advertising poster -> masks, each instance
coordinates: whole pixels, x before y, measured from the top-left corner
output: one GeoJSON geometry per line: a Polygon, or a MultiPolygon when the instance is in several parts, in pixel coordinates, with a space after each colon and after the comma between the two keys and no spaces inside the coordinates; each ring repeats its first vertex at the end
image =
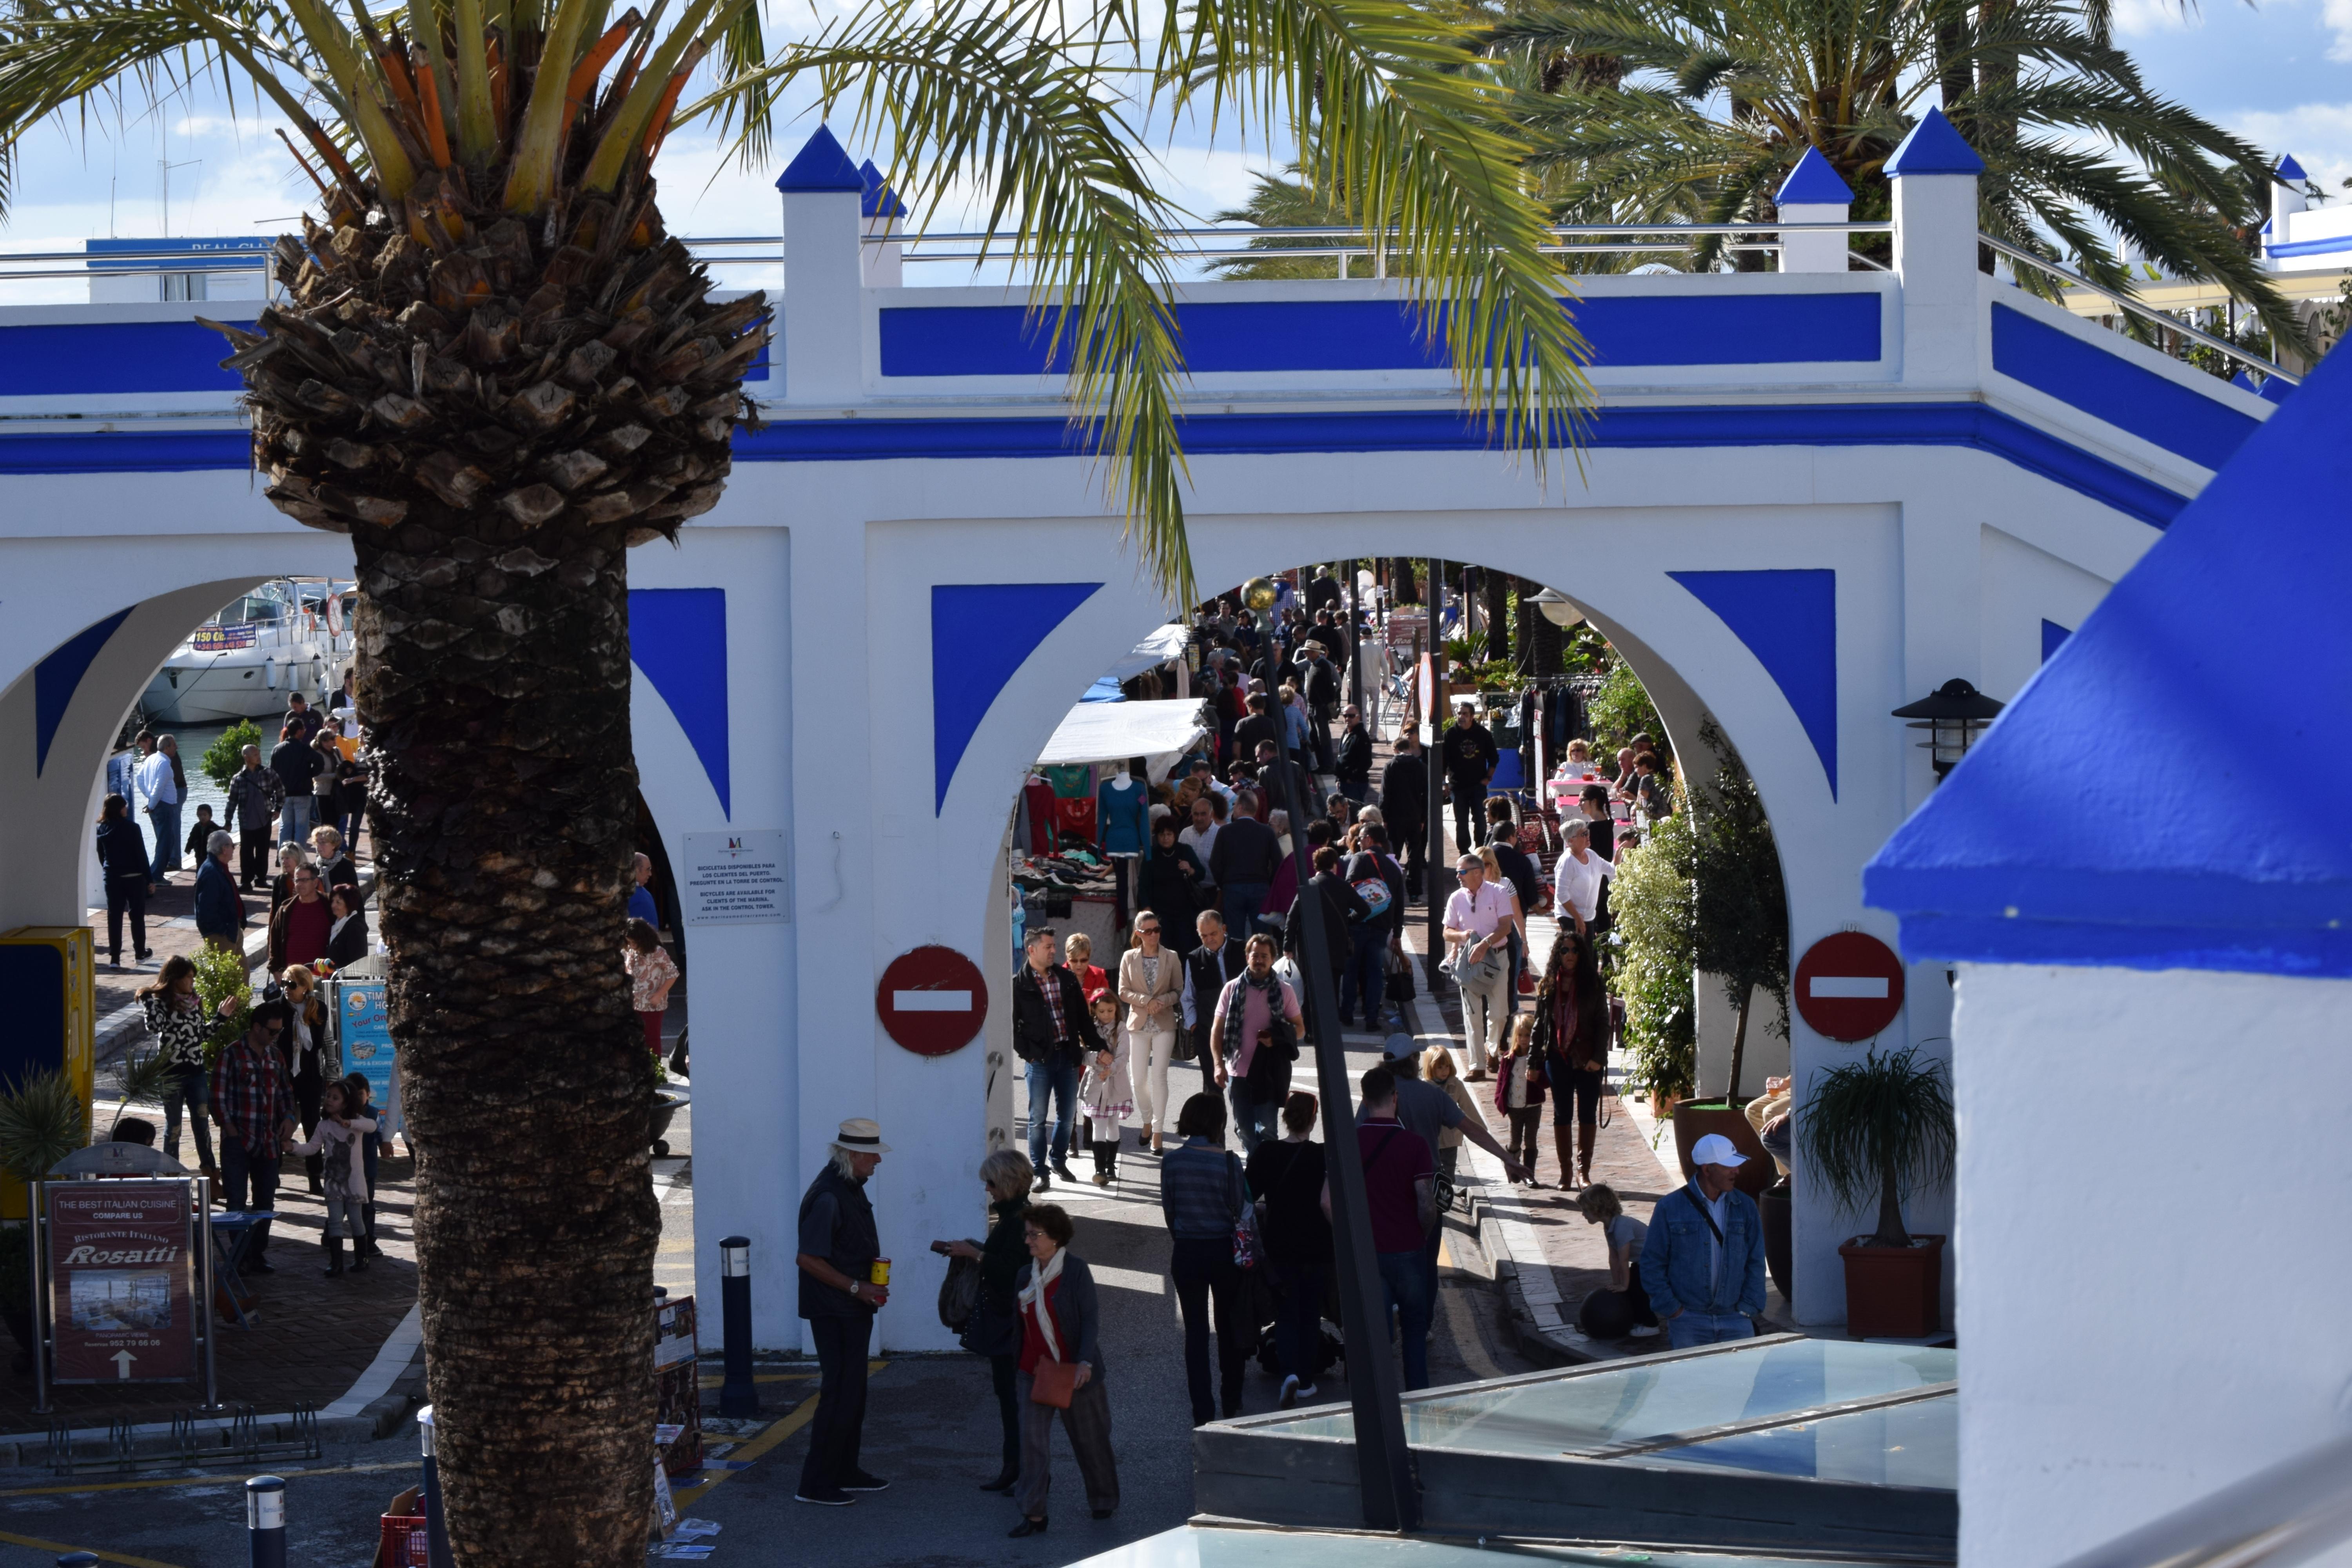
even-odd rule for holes
{"type": "Polygon", "coordinates": [[[362,1074],[370,1084],[370,1097],[378,1122],[377,1139],[382,1144],[402,1130],[394,1065],[394,1047],[389,1028],[386,980],[338,975],[332,983],[336,992],[340,1044],[344,1070],[362,1074]]]}
{"type": "Polygon", "coordinates": [[[195,1331],[190,1183],[184,1180],[104,1180],[55,1184],[47,1190],[55,1383],[184,1382],[195,1375],[195,1331]]]}

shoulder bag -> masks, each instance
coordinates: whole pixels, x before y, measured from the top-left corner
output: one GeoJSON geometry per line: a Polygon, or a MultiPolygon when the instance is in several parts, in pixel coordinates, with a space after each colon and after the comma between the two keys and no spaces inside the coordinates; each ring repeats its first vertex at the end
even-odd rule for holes
{"type": "Polygon", "coordinates": [[[1076,1388],[1075,1378],[1076,1363],[1040,1358],[1033,1371],[1033,1385],[1030,1397],[1033,1404],[1067,1410],[1072,1405],[1076,1388]]]}
{"type": "Polygon", "coordinates": [[[938,1308],[940,1319],[944,1328],[961,1332],[978,1310],[982,1281],[979,1263],[968,1258],[956,1257],[950,1258],[949,1267],[939,1293],[938,1308]]]}
{"type": "Polygon", "coordinates": [[[1247,1270],[1255,1268],[1259,1256],[1259,1237],[1255,1208],[1246,1199],[1246,1182],[1239,1157],[1228,1151],[1227,1157],[1232,1187],[1234,1218],[1233,1236],[1233,1261],[1237,1268],[1247,1270]]]}

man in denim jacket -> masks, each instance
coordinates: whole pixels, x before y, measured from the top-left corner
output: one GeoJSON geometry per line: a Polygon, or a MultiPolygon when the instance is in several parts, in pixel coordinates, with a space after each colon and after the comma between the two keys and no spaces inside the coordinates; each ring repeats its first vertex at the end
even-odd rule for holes
{"type": "Polygon", "coordinates": [[[1643,1285],[1675,1350],[1753,1337],[1753,1319],[1765,1306],[1766,1264],[1759,1210],[1752,1199],[1735,1189],[1737,1168],[1746,1161],[1727,1138],[1714,1133],[1700,1139],[1691,1152],[1696,1173],[1691,1183],[1656,1203],[1640,1265],[1643,1285]]]}

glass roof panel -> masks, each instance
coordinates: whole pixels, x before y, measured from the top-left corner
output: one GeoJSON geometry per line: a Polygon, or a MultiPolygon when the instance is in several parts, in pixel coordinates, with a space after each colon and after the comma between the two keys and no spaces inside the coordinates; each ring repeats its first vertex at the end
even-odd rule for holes
{"type": "Polygon", "coordinates": [[[1642,1455],[1637,1463],[1721,1468],[1849,1482],[1955,1489],[1957,1485],[1957,1398],[1946,1395],[1717,1438],[1642,1455]]]}
{"type": "MultiPolygon", "coordinates": [[[[1074,1568],[1492,1568],[1497,1553],[1465,1541],[1184,1525],[1082,1561],[1074,1568]]],[[[1862,1560],[1810,1556],[1798,1560],[1770,1553],[1664,1551],[1654,1548],[1585,1546],[1513,1541],[1507,1556],[1552,1568],[1869,1568],[1862,1560]]]]}
{"type": "MultiPolygon", "coordinates": [[[[1957,1378],[1957,1352],[1951,1350],[1806,1339],[1684,1359],[1654,1359],[1410,1400],[1403,1408],[1408,1443],[1533,1455],[1584,1454],[1612,1446],[1911,1390],[1957,1378]]],[[[1344,1408],[1278,1425],[1283,1435],[1353,1438],[1352,1415],[1344,1408]]]]}

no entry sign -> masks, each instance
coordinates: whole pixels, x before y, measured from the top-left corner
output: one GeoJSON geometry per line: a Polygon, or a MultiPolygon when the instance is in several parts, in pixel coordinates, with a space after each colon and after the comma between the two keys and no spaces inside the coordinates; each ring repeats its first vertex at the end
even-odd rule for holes
{"type": "Polygon", "coordinates": [[[1861,932],[1846,931],[1826,936],[1808,950],[1797,967],[1794,982],[1796,1005],[1804,1021],[1820,1034],[1839,1041],[1858,1042],[1876,1037],[1896,1018],[1904,1000],[1904,971],[1898,955],[1880,940],[1861,932]]]}
{"type": "Polygon", "coordinates": [[[877,1013],[888,1037],[904,1047],[921,1056],[942,1056],[959,1049],[979,1035],[988,1012],[986,978],[973,962],[951,948],[929,944],[910,951],[893,960],[881,975],[876,1000],[877,1013]]]}

